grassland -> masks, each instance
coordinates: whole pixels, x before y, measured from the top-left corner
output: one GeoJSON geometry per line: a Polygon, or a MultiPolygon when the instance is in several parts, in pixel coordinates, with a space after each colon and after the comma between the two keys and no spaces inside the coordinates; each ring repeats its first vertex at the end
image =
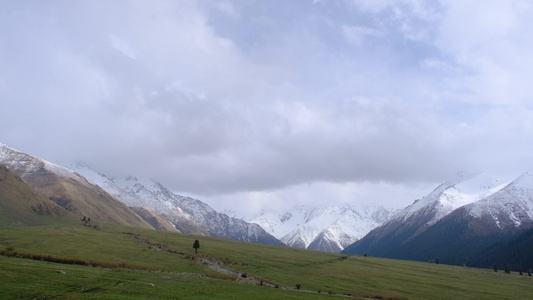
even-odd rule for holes
{"type": "Polygon", "coordinates": [[[238,242],[199,236],[163,232],[101,223],[94,227],[84,226],[79,222],[37,226],[0,228],[0,248],[4,254],[0,259],[0,299],[7,299],[257,299],[343,299],[349,296],[353,299],[530,299],[533,295],[533,278],[489,270],[355,256],[238,242]],[[195,254],[192,246],[194,239],[200,240],[199,254],[195,254]],[[55,263],[50,261],[68,261],[69,259],[80,264],[55,263]],[[214,264],[219,265],[219,271],[209,268],[214,264]],[[233,271],[221,274],[220,269],[233,271]],[[296,284],[300,284],[302,289],[296,290],[296,284]],[[39,260],[16,257],[33,257],[39,260]]]}

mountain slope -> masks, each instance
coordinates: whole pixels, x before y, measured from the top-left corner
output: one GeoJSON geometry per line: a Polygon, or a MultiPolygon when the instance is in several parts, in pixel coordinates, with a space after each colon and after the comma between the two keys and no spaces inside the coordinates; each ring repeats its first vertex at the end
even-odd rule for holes
{"type": "Polygon", "coordinates": [[[471,258],[471,265],[481,267],[491,268],[495,265],[501,269],[502,269],[506,266],[515,271],[519,271],[528,272],[529,270],[533,270],[533,250],[533,229],[527,229],[522,233],[507,241],[498,243],[484,250],[471,258]]]}
{"type": "Polygon", "coordinates": [[[145,221],[157,230],[167,231],[174,232],[179,232],[179,230],[175,228],[173,224],[172,224],[167,220],[156,212],[154,210],[141,207],[128,207],[145,221]]]}
{"type": "Polygon", "coordinates": [[[441,261],[452,264],[462,264],[481,267],[490,267],[492,263],[488,265],[478,265],[477,257],[479,253],[487,253],[488,249],[499,243],[505,243],[519,235],[523,232],[533,227],[533,174],[525,173],[497,192],[481,200],[459,208],[441,220],[425,232],[400,248],[397,254],[420,260],[427,259],[431,256],[441,258],[441,261]]]}
{"type": "Polygon", "coordinates": [[[15,225],[19,226],[28,225],[40,225],[45,224],[59,220],[73,220],[77,219],[74,215],[36,191],[25,183],[8,169],[4,165],[0,164],[0,225],[15,225]]]}
{"type": "Polygon", "coordinates": [[[150,180],[142,181],[135,177],[115,178],[110,178],[91,169],[87,166],[82,164],[77,164],[74,168],[101,186],[130,207],[140,207],[152,209],[169,221],[179,230],[184,233],[193,233],[227,239],[266,244],[285,245],[256,224],[248,223],[243,220],[227,216],[226,214],[218,213],[206,204],[195,199],[174,194],[160,183],[150,180]]]}
{"type": "Polygon", "coordinates": [[[388,218],[390,212],[381,207],[372,208],[364,207],[357,209],[348,206],[344,207],[340,207],[332,206],[319,208],[306,206],[298,206],[285,213],[280,215],[272,214],[264,214],[251,221],[260,225],[283,242],[292,247],[303,248],[324,251],[339,252],[352,243],[362,237],[369,231],[377,226],[388,218]]]}
{"type": "MultiPolygon", "coordinates": [[[[425,230],[417,232],[416,227],[409,228],[414,222],[410,217],[402,219],[405,214],[405,210],[387,223],[371,232],[364,238],[347,248],[345,253],[356,254],[366,254],[374,256],[425,261],[436,259],[443,263],[483,267],[490,267],[491,263],[479,260],[477,256],[484,252],[485,257],[490,257],[490,248],[499,243],[505,243],[519,235],[529,228],[533,228],[533,174],[525,173],[509,184],[493,185],[485,185],[485,192],[477,193],[475,198],[481,197],[481,199],[459,207],[437,221],[426,226],[425,230]]],[[[412,216],[425,216],[419,212],[415,212],[412,216]]],[[[428,219],[421,218],[418,223],[419,225],[428,219]]],[[[455,184],[451,186],[458,190],[459,185],[455,184]]]]}
{"type": "Polygon", "coordinates": [[[492,177],[485,174],[474,176],[470,176],[463,174],[459,174],[458,176],[440,185],[428,195],[416,201],[411,205],[402,210],[396,214],[387,222],[371,231],[363,238],[345,249],[342,253],[351,254],[366,254],[374,256],[387,257],[398,256],[398,247],[420,234],[444,217],[459,207],[476,201],[496,192],[505,185],[492,177]]]}
{"type": "Polygon", "coordinates": [[[125,225],[154,229],[140,217],[125,205],[96,185],[92,184],[85,178],[79,174],[62,167],[17,151],[3,144],[0,144],[0,163],[3,164],[30,186],[48,198],[79,217],[86,216],[91,218],[92,220],[125,225]]]}

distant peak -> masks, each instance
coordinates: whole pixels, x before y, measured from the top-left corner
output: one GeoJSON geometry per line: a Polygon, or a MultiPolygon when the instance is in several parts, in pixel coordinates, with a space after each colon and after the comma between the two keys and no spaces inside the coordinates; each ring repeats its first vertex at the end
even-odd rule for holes
{"type": "Polygon", "coordinates": [[[128,176],[124,179],[127,181],[137,181],[135,182],[139,181],[137,177],[133,176],[128,176]]]}
{"type": "Polygon", "coordinates": [[[529,187],[533,186],[533,174],[532,170],[528,170],[520,175],[520,176],[511,182],[510,185],[517,186],[522,186],[529,187]]]}

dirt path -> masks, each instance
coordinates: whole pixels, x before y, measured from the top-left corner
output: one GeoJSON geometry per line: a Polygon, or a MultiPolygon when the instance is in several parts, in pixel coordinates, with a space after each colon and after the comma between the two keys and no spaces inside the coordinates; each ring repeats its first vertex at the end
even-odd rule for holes
{"type": "Polygon", "coordinates": [[[263,281],[245,273],[241,273],[222,267],[218,261],[215,261],[205,257],[201,257],[201,263],[205,265],[214,271],[228,275],[235,276],[238,281],[247,283],[252,284],[265,286],[272,287],[277,287],[274,284],[263,281]]]}
{"type": "MultiPolygon", "coordinates": [[[[194,260],[198,260],[202,264],[214,271],[220,273],[231,276],[234,276],[236,281],[244,283],[288,290],[293,290],[303,292],[317,293],[317,291],[306,290],[294,287],[288,287],[282,286],[261,280],[253,276],[249,275],[245,273],[240,273],[230,269],[221,266],[219,261],[213,260],[207,257],[203,256],[197,257],[191,256],[194,260]]],[[[174,251],[165,246],[158,243],[153,243],[148,240],[143,239],[140,235],[136,235],[128,233],[126,233],[132,235],[133,238],[142,243],[149,245],[152,250],[157,251],[163,251],[175,254],[186,256],[186,254],[182,252],[174,251]]],[[[328,292],[328,294],[332,294],[338,296],[352,296],[347,294],[346,295],[331,293],[328,292]]]]}

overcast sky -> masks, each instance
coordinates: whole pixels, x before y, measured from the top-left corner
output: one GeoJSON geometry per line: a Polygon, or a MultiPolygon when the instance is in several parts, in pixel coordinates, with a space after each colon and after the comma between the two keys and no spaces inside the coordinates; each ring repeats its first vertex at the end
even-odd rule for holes
{"type": "Polygon", "coordinates": [[[240,216],[302,204],[381,204],[397,207],[408,205],[460,171],[483,172],[516,177],[533,166],[533,1],[491,1],[344,0],[140,1],[42,1],[0,0],[0,142],[32,155],[65,165],[79,160],[110,176],[132,175],[153,178],[178,193],[203,200],[219,211],[233,210],[240,216]]]}

